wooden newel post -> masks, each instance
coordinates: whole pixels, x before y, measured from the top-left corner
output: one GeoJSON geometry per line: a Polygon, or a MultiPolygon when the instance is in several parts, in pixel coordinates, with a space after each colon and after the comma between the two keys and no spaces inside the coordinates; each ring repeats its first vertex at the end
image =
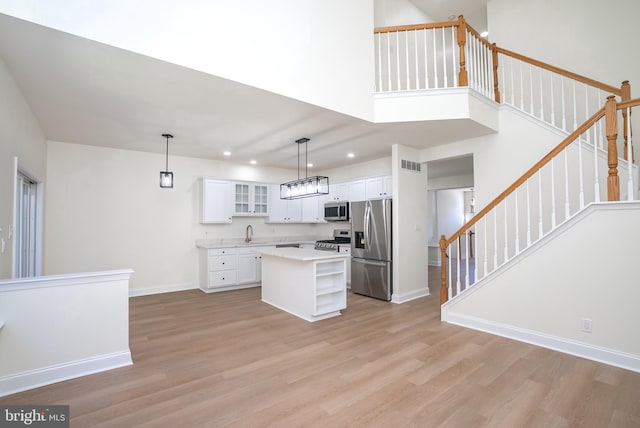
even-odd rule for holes
{"type": "Polygon", "coordinates": [[[465,50],[464,49],[466,42],[466,32],[467,28],[465,19],[462,14],[458,18],[457,33],[457,41],[459,46],[460,58],[460,66],[458,79],[459,87],[468,86],[468,74],[466,68],[465,50]]]}
{"type": "MultiPolygon", "coordinates": [[[[629,113],[627,116],[627,109],[622,109],[623,125],[623,129],[624,151],[623,158],[628,161],[628,147],[630,136],[628,131],[631,129],[630,123],[631,119],[631,109],[629,109],[629,113]]],[[[631,91],[629,82],[630,81],[626,80],[622,82],[621,91],[621,101],[623,102],[631,100],[631,91]]],[[[632,145],[631,150],[631,159],[632,163],[635,162],[634,150],[632,145]]]]}
{"type": "Polygon", "coordinates": [[[447,280],[446,275],[446,267],[447,259],[446,261],[447,256],[446,251],[446,239],[443,234],[440,239],[439,244],[441,252],[441,276],[440,299],[440,303],[441,305],[448,301],[448,290],[446,284],[447,280]]]}
{"type": "Polygon", "coordinates": [[[617,137],[618,133],[617,128],[617,106],[615,96],[609,96],[606,101],[605,108],[606,137],[608,142],[608,167],[609,167],[607,180],[608,200],[611,201],[619,201],[620,197],[619,186],[619,179],[617,167],[618,163],[617,144],[617,137]]]}
{"type": "Polygon", "coordinates": [[[496,43],[493,43],[491,48],[492,54],[493,67],[494,89],[494,96],[495,100],[498,104],[501,102],[500,99],[499,85],[498,76],[498,54],[497,47],[496,43]]]}

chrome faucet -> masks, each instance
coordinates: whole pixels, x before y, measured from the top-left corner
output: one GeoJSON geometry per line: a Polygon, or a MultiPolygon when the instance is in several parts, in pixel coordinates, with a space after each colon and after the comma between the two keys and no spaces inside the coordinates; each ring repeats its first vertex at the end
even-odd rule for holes
{"type": "Polygon", "coordinates": [[[249,243],[250,242],[251,242],[253,234],[253,229],[251,225],[247,225],[246,231],[246,235],[245,242],[249,243]]]}

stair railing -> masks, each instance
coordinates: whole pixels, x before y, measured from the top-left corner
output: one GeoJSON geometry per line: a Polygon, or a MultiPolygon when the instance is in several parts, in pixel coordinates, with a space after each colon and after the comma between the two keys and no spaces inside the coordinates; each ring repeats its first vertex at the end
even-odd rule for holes
{"type": "Polygon", "coordinates": [[[633,162],[631,125],[629,119],[632,107],[640,105],[640,98],[618,103],[613,95],[607,98],[607,102],[581,125],[450,237],[442,236],[440,240],[441,258],[441,278],[440,301],[443,305],[449,298],[457,296],[481,279],[493,272],[575,215],[591,202],[599,202],[605,199],[613,201],[638,199],[638,168],[633,162]],[[618,156],[618,123],[622,118],[625,140],[622,150],[626,152],[623,161],[618,156]],[[620,174],[625,185],[620,188],[620,174]],[[471,236],[475,236],[475,242],[470,242],[471,236]],[[622,162],[622,169],[618,170],[618,164],[622,162]]]}
{"type": "Polygon", "coordinates": [[[627,80],[618,88],[505,49],[490,43],[466,22],[461,14],[456,21],[441,22],[378,28],[374,29],[375,74],[374,93],[383,93],[468,87],[498,103],[505,103],[566,132],[573,130],[598,110],[608,95],[616,95],[622,102],[630,100],[630,88],[627,80]]]}

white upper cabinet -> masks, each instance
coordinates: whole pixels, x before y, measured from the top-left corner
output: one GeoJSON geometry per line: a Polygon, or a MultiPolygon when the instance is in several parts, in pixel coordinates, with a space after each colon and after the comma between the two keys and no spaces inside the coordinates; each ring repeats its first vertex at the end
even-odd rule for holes
{"type": "Polygon", "coordinates": [[[229,202],[232,196],[232,183],[224,181],[202,178],[202,186],[201,223],[231,223],[232,219],[232,206],[229,202]]]}
{"type": "Polygon", "coordinates": [[[365,180],[358,180],[347,183],[348,187],[349,201],[363,201],[366,199],[365,180]]]}
{"type": "Polygon", "coordinates": [[[307,223],[324,223],[324,204],[327,199],[326,195],[321,195],[323,196],[310,197],[302,199],[302,222],[307,223]]]}
{"type": "Polygon", "coordinates": [[[289,200],[285,199],[280,199],[279,185],[271,185],[270,200],[269,222],[273,223],[294,222],[302,222],[302,201],[298,199],[289,200]]]}
{"type": "Polygon", "coordinates": [[[258,216],[269,216],[269,186],[265,184],[251,183],[235,182],[233,185],[233,211],[234,215],[258,216]]]}
{"type": "Polygon", "coordinates": [[[328,201],[349,201],[349,183],[340,183],[336,184],[330,185],[330,190],[328,198],[328,201]]]}
{"type": "Polygon", "coordinates": [[[377,199],[388,198],[392,197],[392,180],[391,176],[385,176],[383,177],[376,177],[367,179],[365,184],[366,190],[366,199],[377,199]]]}

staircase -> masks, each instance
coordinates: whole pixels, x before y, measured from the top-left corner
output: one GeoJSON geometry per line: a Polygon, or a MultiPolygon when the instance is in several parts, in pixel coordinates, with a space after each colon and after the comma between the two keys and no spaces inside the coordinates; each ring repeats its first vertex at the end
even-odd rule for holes
{"type": "MultiPolygon", "coordinates": [[[[638,167],[634,162],[631,126],[631,108],[640,105],[640,99],[632,99],[628,80],[614,87],[507,50],[489,43],[467,24],[461,15],[458,21],[376,29],[376,92],[430,91],[465,86],[494,101],[517,111],[544,126],[553,128],[566,137],[556,146],[451,236],[442,236],[440,242],[442,256],[440,297],[443,321],[453,321],[449,310],[472,289],[481,287],[522,261],[527,254],[536,252],[585,219],[602,218],[607,222],[620,222],[607,209],[640,210],[638,199],[638,167]]],[[[608,338],[591,343],[609,350],[594,354],[588,338],[570,338],[573,349],[563,337],[550,336],[530,331],[514,334],[510,326],[458,319],[457,323],[603,361],[640,371],[640,350],[606,343],[608,338]],[[621,349],[632,356],[624,359],[618,354],[621,349]]],[[[576,264],[572,269],[581,271],[602,270],[602,266],[576,264]]],[[[607,242],[605,235],[601,241],[615,247],[620,235],[607,242]]],[[[491,305],[500,305],[501,294],[494,294],[491,305]]],[[[550,266],[540,266],[540,278],[546,278],[543,272],[550,266]]],[[[627,226],[635,232],[637,228],[632,220],[627,226]]],[[[580,300],[580,292],[574,293],[572,299],[580,300]]],[[[598,229],[609,228],[605,222],[598,229]]],[[[542,314],[546,308],[536,307],[542,314]]]]}

